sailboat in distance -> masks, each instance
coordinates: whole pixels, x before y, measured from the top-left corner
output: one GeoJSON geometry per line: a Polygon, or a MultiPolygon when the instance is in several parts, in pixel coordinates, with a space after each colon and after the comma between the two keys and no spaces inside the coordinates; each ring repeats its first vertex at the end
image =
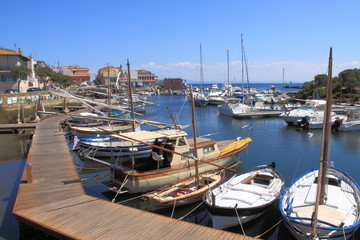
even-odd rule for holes
{"type": "Polygon", "coordinates": [[[280,199],[280,211],[283,217],[286,226],[297,239],[346,239],[352,236],[358,228],[360,224],[360,216],[359,212],[360,202],[360,194],[359,185],[346,173],[335,167],[329,167],[331,127],[330,118],[332,99],[332,47],[330,49],[326,103],[324,115],[321,150],[319,165],[319,169],[313,169],[305,173],[292,183],[290,187],[285,190],[280,199]]]}
{"type": "Polygon", "coordinates": [[[194,102],[195,106],[198,106],[203,107],[207,106],[209,102],[206,96],[204,95],[203,90],[203,85],[204,79],[202,59],[202,47],[200,43],[200,91],[198,92],[193,93],[194,102]]]}

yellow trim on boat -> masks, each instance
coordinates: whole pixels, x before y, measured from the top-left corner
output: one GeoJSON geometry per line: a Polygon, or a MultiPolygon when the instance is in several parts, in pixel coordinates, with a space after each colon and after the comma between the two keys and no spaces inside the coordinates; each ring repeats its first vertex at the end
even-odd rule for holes
{"type": "Polygon", "coordinates": [[[227,147],[220,152],[220,157],[221,157],[229,153],[237,150],[244,147],[245,146],[250,142],[252,142],[252,138],[249,137],[244,139],[238,140],[232,143],[227,147]]]}

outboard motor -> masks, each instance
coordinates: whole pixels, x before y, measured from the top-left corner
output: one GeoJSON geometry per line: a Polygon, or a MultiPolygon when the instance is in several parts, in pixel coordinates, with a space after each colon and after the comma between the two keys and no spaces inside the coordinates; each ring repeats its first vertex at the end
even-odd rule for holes
{"type": "Polygon", "coordinates": [[[269,166],[273,168],[274,170],[276,166],[276,165],[275,161],[274,163],[273,161],[272,163],[267,166],[269,166]]]}
{"type": "Polygon", "coordinates": [[[336,118],[336,119],[333,124],[332,127],[336,132],[338,131],[340,126],[342,123],[342,119],[341,119],[337,117],[336,118]]]}
{"type": "Polygon", "coordinates": [[[299,122],[298,120],[298,126],[301,127],[308,127],[308,126],[310,122],[310,117],[308,116],[303,117],[299,122]]]}

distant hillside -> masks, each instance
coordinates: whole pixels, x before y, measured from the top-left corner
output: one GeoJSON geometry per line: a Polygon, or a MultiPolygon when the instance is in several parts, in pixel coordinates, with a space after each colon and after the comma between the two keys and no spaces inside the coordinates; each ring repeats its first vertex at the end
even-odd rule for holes
{"type": "MultiPolygon", "coordinates": [[[[353,103],[359,101],[360,97],[360,69],[348,69],[340,72],[338,76],[332,78],[333,84],[333,95],[334,99],[344,102],[351,102],[353,103]]],[[[305,99],[318,98],[324,99],[326,96],[326,84],[328,76],[325,74],[320,74],[315,76],[313,80],[309,82],[305,82],[302,87],[302,90],[296,93],[296,98],[305,99]]]]}

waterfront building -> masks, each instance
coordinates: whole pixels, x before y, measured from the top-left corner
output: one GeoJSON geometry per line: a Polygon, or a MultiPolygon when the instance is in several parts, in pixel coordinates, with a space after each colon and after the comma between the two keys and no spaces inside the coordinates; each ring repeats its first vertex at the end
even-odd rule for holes
{"type": "Polygon", "coordinates": [[[116,79],[119,74],[119,71],[121,75],[122,70],[122,66],[118,67],[108,66],[101,68],[98,71],[97,78],[100,84],[103,85],[108,85],[109,80],[109,78],[111,82],[115,83],[116,79]]]}
{"type": "MultiPolygon", "coordinates": [[[[119,66],[121,67],[117,67],[109,66],[101,68],[98,70],[97,79],[100,85],[108,85],[109,80],[109,78],[111,83],[115,84],[115,83],[118,78],[118,85],[127,85],[128,81],[128,71],[123,69],[122,65],[119,66]]],[[[130,81],[132,86],[148,86],[155,85],[158,78],[155,74],[147,70],[130,70],[130,81]]]]}
{"type": "Polygon", "coordinates": [[[142,82],[143,87],[144,86],[148,86],[155,85],[155,84],[157,80],[158,79],[156,75],[149,71],[145,70],[138,70],[137,73],[139,82],[142,82]]]}
{"type": "Polygon", "coordinates": [[[4,90],[9,89],[16,89],[20,92],[25,92],[30,87],[39,87],[39,84],[34,72],[35,66],[37,62],[33,59],[31,55],[29,57],[23,56],[22,50],[19,47],[18,51],[13,50],[4,48],[0,48],[0,92],[4,92],[4,90]],[[26,78],[22,79],[16,79],[11,72],[11,68],[15,66],[21,66],[25,66],[31,70],[31,72],[26,78]]]}
{"type": "Polygon", "coordinates": [[[186,81],[180,78],[165,78],[164,81],[164,88],[167,90],[181,90],[185,89],[185,83],[186,81]]]}
{"type": "Polygon", "coordinates": [[[72,66],[62,66],[60,69],[60,73],[64,75],[69,77],[72,82],[73,85],[77,85],[78,86],[83,83],[89,83],[90,81],[90,77],[89,68],[81,67],[78,65],[74,65],[72,66]]]}

